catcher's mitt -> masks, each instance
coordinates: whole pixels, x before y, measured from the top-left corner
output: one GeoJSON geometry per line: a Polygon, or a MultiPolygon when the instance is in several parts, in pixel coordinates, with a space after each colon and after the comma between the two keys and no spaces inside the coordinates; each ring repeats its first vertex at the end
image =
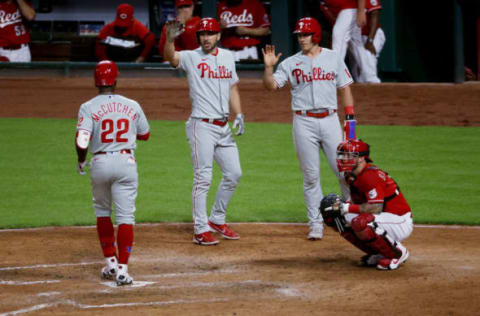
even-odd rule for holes
{"type": "Polygon", "coordinates": [[[332,227],[336,227],[338,231],[343,232],[344,230],[345,220],[341,212],[341,207],[343,202],[338,194],[330,193],[321,200],[320,211],[326,225],[332,227]]]}

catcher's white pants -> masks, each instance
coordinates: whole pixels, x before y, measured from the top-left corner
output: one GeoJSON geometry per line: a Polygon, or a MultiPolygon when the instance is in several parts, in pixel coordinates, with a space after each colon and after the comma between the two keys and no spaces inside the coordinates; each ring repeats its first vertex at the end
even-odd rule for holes
{"type": "MultiPolygon", "coordinates": [[[[409,237],[413,230],[413,221],[410,212],[401,216],[391,213],[387,212],[383,212],[379,214],[374,214],[375,220],[378,226],[382,228],[386,231],[388,235],[396,241],[400,242],[404,240],[409,237]]],[[[358,214],[349,213],[345,215],[346,222],[351,226],[351,222],[358,214]]]]}
{"type": "Polygon", "coordinates": [[[342,140],[342,131],[337,113],[335,113],[323,118],[317,118],[298,115],[294,113],[293,124],[293,138],[297,155],[301,168],[303,176],[303,184],[304,198],[307,209],[307,214],[310,226],[314,226],[323,223],[323,219],[320,213],[319,209],[323,194],[321,186],[320,169],[320,149],[324,152],[330,167],[339,180],[340,188],[345,199],[350,198],[349,190],[343,177],[341,177],[338,171],[336,161],[336,151],[337,147],[342,140]]]}
{"type": "Polygon", "coordinates": [[[194,224],[194,231],[196,235],[210,230],[208,224],[208,220],[206,208],[207,196],[210,186],[212,177],[213,159],[217,162],[223,174],[217,193],[215,202],[210,215],[210,221],[220,225],[225,224],[226,218],[226,208],[236,188],[241,176],[241,170],[238,149],[228,124],[222,127],[201,120],[196,118],[190,118],[186,124],[186,132],[190,147],[194,173],[194,177],[192,193],[192,209],[194,224]]]}

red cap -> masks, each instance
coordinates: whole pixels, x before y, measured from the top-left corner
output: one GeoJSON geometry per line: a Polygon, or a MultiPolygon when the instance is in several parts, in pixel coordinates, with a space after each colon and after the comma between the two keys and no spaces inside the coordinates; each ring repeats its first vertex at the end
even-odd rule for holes
{"type": "Polygon", "coordinates": [[[117,13],[115,21],[115,26],[122,27],[128,27],[132,24],[133,20],[133,18],[134,8],[130,5],[126,3],[122,4],[120,4],[117,8],[117,13]]]}
{"type": "Polygon", "coordinates": [[[112,86],[114,85],[119,73],[117,65],[112,61],[104,60],[99,62],[96,66],[94,75],[95,79],[95,83],[97,87],[101,87],[112,86]]]}
{"type": "Polygon", "coordinates": [[[175,0],[175,5],[176,7],[185,6],[189,6],[194,5],[194,4],[193,0],[175,0]]]}

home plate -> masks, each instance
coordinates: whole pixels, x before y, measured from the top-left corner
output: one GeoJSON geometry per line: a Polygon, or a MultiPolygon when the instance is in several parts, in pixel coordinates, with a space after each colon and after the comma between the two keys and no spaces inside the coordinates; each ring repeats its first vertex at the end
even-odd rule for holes
{"type": "Polygon", "coordinates": [[[145,287],[145,286],[157,283],[158,282],[142,281],[132,281],[134,282],[130,285],[121,286],[117,286],[116,282],[101,282],[102,285],[113,288],[122,287],[126,287],[130,288],[135,287],[145,287]]]}

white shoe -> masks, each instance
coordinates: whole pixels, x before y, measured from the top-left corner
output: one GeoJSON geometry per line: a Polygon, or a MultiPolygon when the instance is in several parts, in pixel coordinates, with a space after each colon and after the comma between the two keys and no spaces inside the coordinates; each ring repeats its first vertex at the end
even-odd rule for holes
{"type": "Polygon", "coordinates": [[[313,241],[317,240],[321,240],[323,237],[323,224],[315,224],[310,227],[310,231],[307,237],[307,239],[313,241]]]}
{"type": "Polygon", "coordinates": [[[117,286],[129,285],[133,283],[133,278],[129,276],[128,271],[128,265],[124,264],[118,264],[118,268],[116,276],[116,280],[117,286]]]}
{"type": "Polygon", "coordinates": [[[402,250],[402,254],[400,258],[396,258],[392,259],[384,258],[378,261],[377,269],[382,270],[394,270],[396,269],[408,259],[409,255],[409,253],[407,249],[403,246],[397,243],[397,247],[402,250]]]}
{"type": "Polygon", "coordinates": [[[117,258],[113,256],[114,257],[109,257],[105,258],[106,264],[102,269],[102,278],[105,279],[109,280],[113,280],[117,274],[118,264],[117,258]]]}

